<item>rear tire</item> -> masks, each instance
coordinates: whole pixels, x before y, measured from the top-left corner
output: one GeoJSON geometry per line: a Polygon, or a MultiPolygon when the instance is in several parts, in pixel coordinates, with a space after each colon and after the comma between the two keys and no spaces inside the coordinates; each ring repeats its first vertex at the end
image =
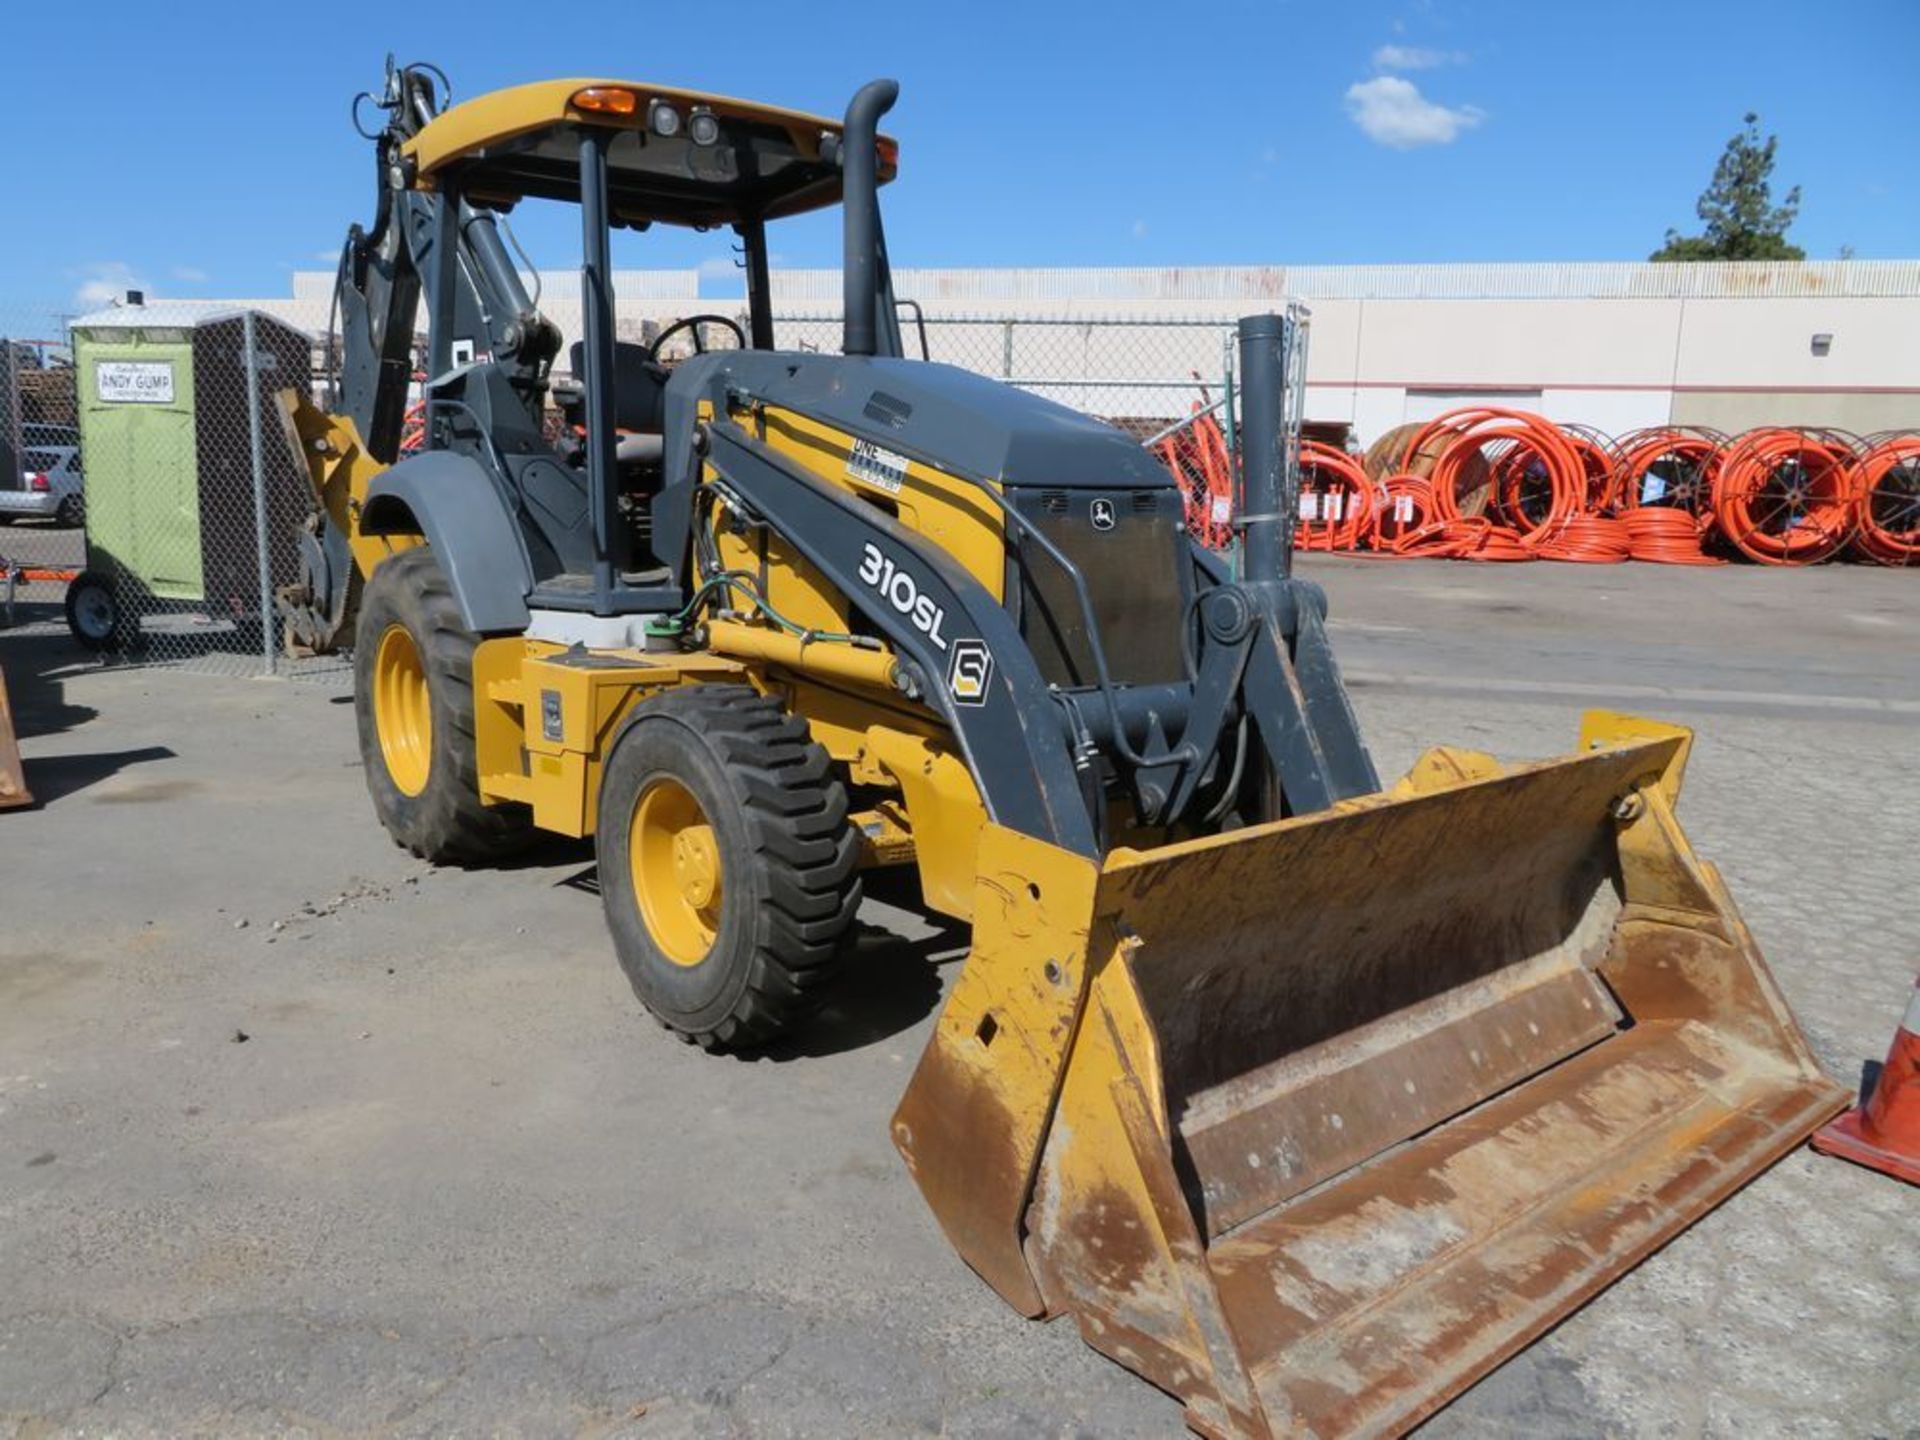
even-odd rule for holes
{"type": "Polygon", "coordinates": [[[534,834],[527,807],[484,805],[478,788],[471,658],[480,638],[465,627],[457,602],[431,550],[418,545],[383,560],[367,584],[355,633],[355,706],[363,768],[377,815],[396,842],[421,858],[440,863],[476,863],[503,858],[524,848],[534,834]]]}
{"type": "Polygon", "coordinates": [[[57,508],[55,518],[56,525],[66,528],[77,528],[84,525],[85,512],[83,500],[77,496],[68,496],[60,501],[57,508]]]}
{"type": "Polygon", "coordinates": [[[817,1005],[835,972],[861,896],[857,836],[848,822],[847,792],[802,721],[786,713],[778,702],[743,686],[693,683],[671,690],[639,706],[611,748],[600,790],[597,842],[600,889],[616,953],[639,999],[670,1030],[709,1049],[750,1050],[797,1026],[817,1005]]]}

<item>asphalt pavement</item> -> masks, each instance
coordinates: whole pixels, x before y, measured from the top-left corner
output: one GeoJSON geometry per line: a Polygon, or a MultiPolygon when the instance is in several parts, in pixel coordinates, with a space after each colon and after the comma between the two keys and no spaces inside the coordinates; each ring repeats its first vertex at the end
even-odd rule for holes
{"type": "MultiPolygon", "coordinates": [[[[394,849],[372,818],[359,771],[350,704],[338,686],[97,665],[62,636],[47,587],[35,588],[0,645],[39,809],[0,817],[0,1436],[235,1434],[766,1436],[1163,1436],[1181,1433],[1178,1405],[1082,1345],[1070,1324],[1034,1324],[1009,1312],[948,1249],[889,1144],[887,1119],[964,953],[965,935],[918,912],[910,884],[876,884],[848,981],[815,1028],[769,1057],[713,1058],[673,1041],[640,1011],[609,954],[587,847],[555,842],[507,870],[435,869],[394,849]]],[[[1893,1037],[1920,952],[1920,576],[1844,566],[1804,572],[1370,562],[1307,557],[1302,571],[1327,586],[1356,705],[1384,773],[1443,741],[1528,759],[1570,749],[1582,706],[1612,704],[1699,726],[1681,817],[1701,852],[1719,863],[1823,1063],[1850,1085],[1893,1037]]],[[[1802,1149],[1428,1423],[1432,1437],[1890,1437],[1920,1434],[1920,1191],[1802,1149]]]]}

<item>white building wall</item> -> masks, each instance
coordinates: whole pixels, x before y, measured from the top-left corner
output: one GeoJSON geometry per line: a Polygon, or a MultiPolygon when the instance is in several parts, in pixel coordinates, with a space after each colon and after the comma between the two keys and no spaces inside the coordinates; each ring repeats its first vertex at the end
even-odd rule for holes
{"type": "MultiPolygon", "coordinates": [[[[925,307],[934,358],[1028,383],[1048,381],[1044,394],[1106,414],[1146,417],[1183,414],[1198,394],[1191,371],[1216,386],[1222,371],[1221,340],[1234,317],[1301,299],[1313,316],[1307,410],[1311,419],[1346,421],[1365,442],[1397,424],[1476,400],[1524,405],[1614,434],[1670,421],[1739,429],[1755,423],[1820,423],[1865,432],[1920,420],[1920,260],[1793,264],[1492,264],[1388,266],[901,270],[895,288],[925,307]],[[1828,355],[1813,354],[1814,334],[1834,336],[1828,355]]],[[[699,309],[730,313],[745,308],[737,295],[704,297],[694,271],[619,271],[615,277],[622,336],[639,340],[656,324],[699,309]]],[[[782,344],[835,347],[842,281],[837,270],[784,270],[772,279],[782,344]]],[[[331,272],[297,274],[291,300],[248,302],[317,333],[325,328],[331,272]]],[[[542,274],[543,307],[571,341],[579,329],[578,285],[573,271],[542,274]]]]}

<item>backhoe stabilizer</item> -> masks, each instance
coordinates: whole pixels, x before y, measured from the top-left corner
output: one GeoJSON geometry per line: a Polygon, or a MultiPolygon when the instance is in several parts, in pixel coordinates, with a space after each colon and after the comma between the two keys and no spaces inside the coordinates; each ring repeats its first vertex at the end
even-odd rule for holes
{"type": "Polygon", "coordinates": [[[1392,789],[1318,813],[1095,862],[991,826],[981,846],[973,949],[894,1119],[895,1141],[955,1248],[1011,1304],[1026,1314],[1072,1314],[1089,1344],[1182,1399],[1194,1429],[1221,1436],[1399,1434],[1444,1404],[1778,1159],[1845,1104],[1845,1091],[1821,1073],[1714,869],[1696,858],[1672,813],[1691,737],[1678,728],[1600,712],[1587,717],[1578,756],[1504,770],[1487,756],[1435,749],[1392,789]]]}

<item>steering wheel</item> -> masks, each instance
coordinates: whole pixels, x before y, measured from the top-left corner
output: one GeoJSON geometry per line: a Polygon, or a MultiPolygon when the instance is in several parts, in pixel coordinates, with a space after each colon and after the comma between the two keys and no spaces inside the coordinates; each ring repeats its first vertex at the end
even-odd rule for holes
{"type": "Polygon", "coordinates": [[[704,354],[708,348],[704,341],[703,327],[710,324],[722,326],[733,333],[738,349],[747,349],[746,335],[739,324],[727,316],[709,313],[688,316],[674,322],[659,333],[648,348],[646,360],[654,364],[661,364],[660,356],[667,340],[683,331],[691,333],[694,354],[704,354]]]}

